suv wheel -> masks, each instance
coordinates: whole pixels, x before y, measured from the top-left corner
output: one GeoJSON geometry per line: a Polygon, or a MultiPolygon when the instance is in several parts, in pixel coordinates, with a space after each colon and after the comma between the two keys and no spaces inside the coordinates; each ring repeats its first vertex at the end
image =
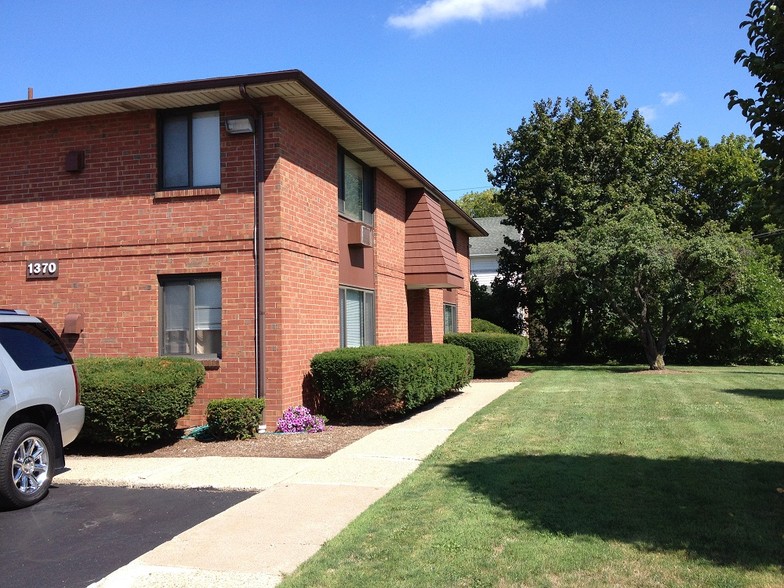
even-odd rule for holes
{"type": "Polygon", "coordinates": [[[0,471],[6,475],[0,475],[0,502],[12,507],[19,508],[32,505],[42,499],[48,491],[52,476],[53,443],[47,431],[38,425],[30,423],[22,423],[12,429],[0,444],[0,471]]]}

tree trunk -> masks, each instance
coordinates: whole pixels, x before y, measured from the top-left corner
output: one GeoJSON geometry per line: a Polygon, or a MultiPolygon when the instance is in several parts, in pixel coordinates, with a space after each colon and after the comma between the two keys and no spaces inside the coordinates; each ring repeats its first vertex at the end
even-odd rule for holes
{"type": "Polygon", "coordinates": [[[652,370],[664,370],[665,366],[664,357],[666,342],[666,338],[663,334],[658,340],[654,336],[649,325],[645,325],[640,328],[639,332],[649,367],[652,370]]]}
{"type": "Polygon", "coordinates": [[[564,359],[568,362],[580,363],[585,359],[584,354],[584,332],[585,306],[581,306],[572,309],[571,316],[570,333],[563,352],[564,359]]]}

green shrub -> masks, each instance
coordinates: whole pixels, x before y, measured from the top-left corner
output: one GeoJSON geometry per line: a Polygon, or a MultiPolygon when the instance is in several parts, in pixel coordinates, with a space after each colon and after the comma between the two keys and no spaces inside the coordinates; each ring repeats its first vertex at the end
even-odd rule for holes
{"type": "Polygon", "coordinates": [[[197,361],[186,358],[157,357],[153,358],[90,358],[76,360],[81,387],[81,401],[85,408],[85,423],[80,436],[84,440],[102,444],[112,444],[127,447],[136,447],[152,442],[171,438],[175,435],[177,420],[186,415],[198,388],[204,381],[204,367],[197,361]]]}
{"type": "Polygon", "coordinates": [[[330,416],[354,418],[365,418],[404,413],[466,385],[473,375],[473,357],[469,350],[457,346],[434,344],[404,344],[400,345],[350,348],[341,349],[316,355],[311,362],[311,371],[325,412],[330,416]]]}
{"type": "Polygon", "coordinates": [[[484,319],[478,318],[471,318],[471,332],[474,333],[488,332],[489,333],[508,333],[505,329],[491,322],[484,319]]]}
{"type": "Polygon", "coordinates": [[[206,418],[210,434],[217,439],[246,439],[251,438],[255,435],[262,420],[262,416],[265,403],[264,399],[258,398],[229,398],[210,401],[207,407],[206,418]]]}
{"type": "Polygon", "coordinates": [[[527,338],[513,334],[491,333],[451,333],[444,336],[445,343],[462,346],[471,350],[474,355],[476,376],[493,377],[505,376],[510,370],[511,366],[516,364],[526,351],[528,343],[527,338]]]}

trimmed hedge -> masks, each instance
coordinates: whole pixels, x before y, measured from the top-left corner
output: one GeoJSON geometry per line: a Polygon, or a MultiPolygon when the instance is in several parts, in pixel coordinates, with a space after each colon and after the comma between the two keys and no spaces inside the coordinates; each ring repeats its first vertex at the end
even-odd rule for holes
{"type": "Polygon", "coordinates": [[[474,333],[486,332],[493,333],[509,333],[505,329],[491,322],[484,319],[478,318],[471,318],[471,332],[474,333]]]}
{"type": "Polygon", "coordinates": [[[81,388],[81,401],[85,408],[85,423],[80,435],[82,439],[101,444],[111,444],[126,447],[136,447],[153,442],[172,438],[176,433],[177,420],[186,415],[198,388],[204,381],[205,369],[199,362],[188,358],[155,357],[151,358],[89,358],[76,360],[81,388]]]}
{"type": "Polygon", "coordinates": [[[217,439],[248,439],[254,437],[262,420],[263,411],[265,404],[264,398],[228,398],[209,401],[207,408],[206,419],[210,434],[217,439]]]}
{"type": "Polygon", "coordinates": [[[496,333],[450,333],[444,335],[444,342],[449,344],[462,346],[471,350],[474,355],[476,376],[493,377],[500,377],[505,376],[527,351],[528,345],[528,339],[519,335],[496,333]]]}
{"type": "Polygon", "coordinates": [[[473,355],[465,348],[451,345],[431,344],[404,344],[400,345],[345,348],[316,355],[311,362],[311,371],[326,415],[350,418],[374,418],[407,412],[465,386],[473,376],[473,355]]]}

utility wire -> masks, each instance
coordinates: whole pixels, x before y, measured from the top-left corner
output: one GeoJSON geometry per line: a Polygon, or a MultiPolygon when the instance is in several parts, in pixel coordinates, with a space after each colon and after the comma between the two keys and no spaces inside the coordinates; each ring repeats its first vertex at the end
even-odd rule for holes
{"type": "Polygon", "coordinates": [[[483,191],[494,187],[490,185],[486,185],[484,186],[480,186],[468,188],[448,189],[442,189],[441,191],[445,193],[452,192],[466,192],[466,193],[474,191],[483,191]]]}

